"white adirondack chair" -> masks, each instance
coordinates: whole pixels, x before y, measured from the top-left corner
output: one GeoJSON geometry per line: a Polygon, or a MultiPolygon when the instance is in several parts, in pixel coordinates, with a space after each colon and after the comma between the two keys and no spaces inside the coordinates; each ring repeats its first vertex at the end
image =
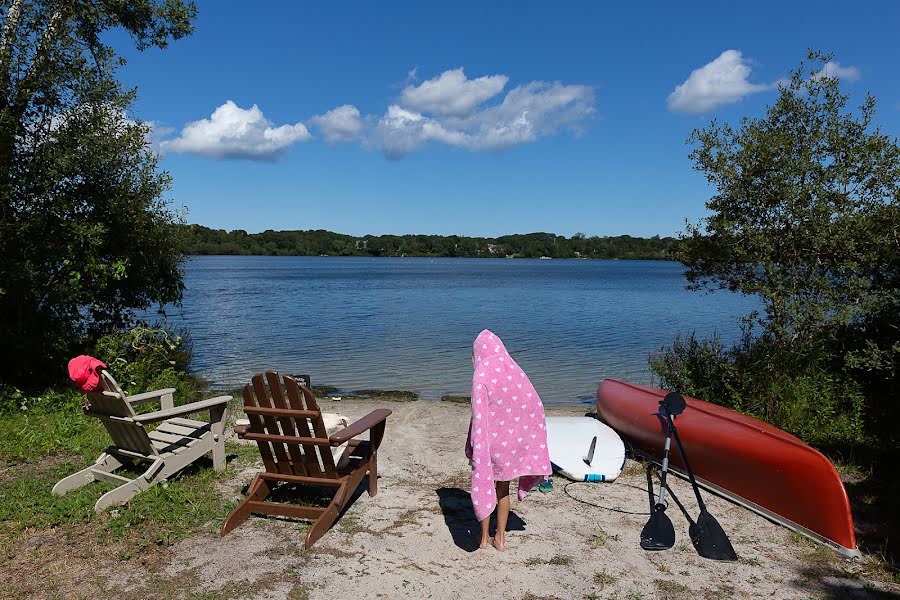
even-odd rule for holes
{"type": "Polygon", "coordinates": [[[173,405],[173,388],[127,396],[108,372],[103,369],[98,390],[85,394],[90,404],[85,410],[85,414],[101,419],[114,443],[92,465],[57,482],[51,492],[60,496],[94,481],[106,481],[120,486],[102,495],[95,505],[95,510],[99,512],[108,507],[127,503],[136,494],[168,478],[208,452],[212,452],[213,466],[218,471],[225,469],[224,430],[227,408],[232,396],[222,396],[175,407],[173,405]],[[141,476],[131,479],[113,472],[126,462],[146,462],[150,465],[141,476]],[[162,410],[143,414],[135,414],[133,405],[159,400],[162,410]],[[209,421],[194,420],[183,417],[202,411],[209,411],[209,421]],[[146,431],[145,424],[160,423],[153,431],[146,431]]]}

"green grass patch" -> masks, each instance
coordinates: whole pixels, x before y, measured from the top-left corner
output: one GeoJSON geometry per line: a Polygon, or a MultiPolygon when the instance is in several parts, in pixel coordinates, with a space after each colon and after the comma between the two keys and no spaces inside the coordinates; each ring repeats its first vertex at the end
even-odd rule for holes
{"type": "MultiPolygon", "coordinates": [[[[250,464],[259,458],[256,446],[227,445],[226,451],[231,461],[229,469],[223,472],[213,471],[211,458],[204,457],[171,479],[135,496],[128,504],[95,514],[93,506],[100,496],[115,486],[102,482],[94,482],[59,497],[51,494],[52,487],[59,480],[91,464],[112,443],[100,421],[83,415],[77,404],[66,403],[57,407],[42,406],[0,414],[0,547],[7,548],[21,533],[60,528],[63,536],[75,526],[91,524],[98,544],[114,541],[125,541],[124,559],[148,546],[165,545],[202,530],[215,531],[236,503],[223,501],[215,494],[215,482],[231,477],[236,465],[250,464]]],[[[128,477],[140,476],[145,467],[139,462],[116,471],[128,477]]]]}

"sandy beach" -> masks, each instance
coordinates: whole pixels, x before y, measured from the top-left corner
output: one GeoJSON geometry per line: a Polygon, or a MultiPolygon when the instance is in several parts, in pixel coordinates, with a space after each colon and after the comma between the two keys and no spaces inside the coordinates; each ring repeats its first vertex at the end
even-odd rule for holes
{"type": "MultiPolygon", "coordinates": [[[[393,409],[379,457],[379,493],[372,499],[363,490],[337,524],[310,551],[303,550],[304,522],[254,516],[223,539],[216,534],[220,523],[209,523],[208,531],[131,558],[80,548],[77,539],[52,540],[25,536],[10,552],[2,596],[15,597],[225,598],[324,599],[336,596],[366,598],[508,598],[517,599],[622,598],[891,598],[900,595],[898,588],[877,575],[870,559],[850,562],[737,505],[707,493],[708,508],[728,532],[740,559],[737,563],[719,563],[700,558],[690,544],[685,519],[673,511],[677,540],[674,549],[648,554],[638,546],[639,532],[646,520],[647,510],[645,466],[629,459],[624,474],[613,484],[572,483],[556,476],[552,493],[536,493],[513,505],[506,551],[476,549],[477,526],[469,497],[469,466],[462,450],[470,412],[467,404],[362,400],[330,401],[322,398],[322,409],[358,418],[377,406],[393,409]]],[[[228,477],[216,484],[223,501],[237,500],[259,464],[230,462],[228,477]]],[[[693,515],[699,512],[686,481],[674,480],[673,488],[693,515]]],[[[548,415],[584,415],[584,408],[549,408],[548,415]]]]}

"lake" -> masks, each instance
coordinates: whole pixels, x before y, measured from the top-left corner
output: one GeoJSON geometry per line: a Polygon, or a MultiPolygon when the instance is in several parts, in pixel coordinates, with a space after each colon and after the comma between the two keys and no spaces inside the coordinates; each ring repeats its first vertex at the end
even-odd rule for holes
{"type": "Polygon", "coordinates": [[[469,394],[472,381],[471,344],[482,329],[489,328],[502,338],[513,357],[527,373],[547,405],[592,402],[598,383],[608,376],[648,384],[647,354],[672,341],[677,333],[710,336],[717,331],[726,342],[739,336],[737,317],[756,307],[756,301],[730,293],[704,294],[685,290],[684,268],[676,262],[659,261],[313,257],[207,256],[190,258],[185,267],[186,289],[182,309],[170,310],[169,322],[189,328],[194,344],[193,368],[219,389],[236,387],[264,369],[310,374],[314,384],[334,385],[344,392],[361,389],[413,390],[429,401],[447,394],[469,394]]]}

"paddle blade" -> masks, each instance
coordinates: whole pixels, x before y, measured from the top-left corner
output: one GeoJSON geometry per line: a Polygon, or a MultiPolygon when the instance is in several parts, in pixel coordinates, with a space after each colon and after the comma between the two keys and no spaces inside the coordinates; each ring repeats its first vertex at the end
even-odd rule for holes
{"type": "Polygon", "coordinates": [[[676,416],[681,414],[687,406],[683,396],[676,392],[671,392],[665,396],[662,402],[666,405],[671,415],[676,416]]]}
{"type": "Polygon", "coordinates": [[[649,519],[642,530],[640,540],[640,546],[646,550],[663,550],[672,548],[675,543],[675,535],[674,528],[671,521],[665,513],[665,507],[661,505],[656,505],[652,511],[649,519]]]}
{"type": "Polygon", "coordinates": [[[712,515],[704,510],[700,514],[696,523],[692,523],[689,528],[689,533],[692,542],[699,555],[705,558],[721,561],[736,561],[738,558],[729,539],[719,523],[712,515]]]}

